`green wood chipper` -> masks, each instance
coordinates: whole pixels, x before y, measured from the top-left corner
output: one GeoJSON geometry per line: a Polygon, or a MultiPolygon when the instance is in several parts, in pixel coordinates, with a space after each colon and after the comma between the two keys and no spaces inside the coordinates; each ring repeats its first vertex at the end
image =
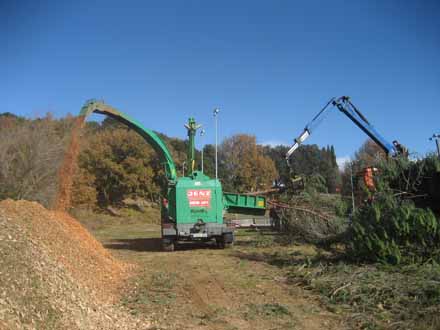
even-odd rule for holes
{"type": "Polygon", "coordinates": [[[188,147],[187,162],[190,168],[186,176],[177,177],[176,167],[170,152],[161,138],[154,132],[144,127],[137,121],[103,102],[95,100],[88,100],[79,114],[85,118],[93,113],[103,114],[124,124],[138,133],[147,143],[151,145],[158,155],[160,160],[164,167],[167,181],[161,205],[161,224],[163,249],[167,251],[174,251],[175,243],[180,240],[193,240],[204,241],[215,240],[218,247],[223,248],[232,244],[234,240],[233,227],[228,226],[223,219],[226,212],[254,215],[264,215],[266,210],[266,197],[222,192],[221,182],[217,179],[212,179],[200,171],[195,170],[195,138],[196,132],[199,127],[193,118],[189,119],[186,127],[188,131],[188,147]]]}

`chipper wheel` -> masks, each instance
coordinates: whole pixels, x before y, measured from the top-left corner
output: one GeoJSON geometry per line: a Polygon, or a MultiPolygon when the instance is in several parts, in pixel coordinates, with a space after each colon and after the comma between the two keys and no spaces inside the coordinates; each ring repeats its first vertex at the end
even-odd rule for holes
{"type": "Polygon", "coordinates": [[[223,249],[231,247],[233,245],[234,237],[233,233],[225,233],[220,237],[216,237],[216,243],[218,248],[223,249]]]}
{"type": "Polygon", "coordinates": [[[162,250],[166,252],[173,252],[175,249],[175,242],[172,240],[166,239],[162,239],[162,250]]]}

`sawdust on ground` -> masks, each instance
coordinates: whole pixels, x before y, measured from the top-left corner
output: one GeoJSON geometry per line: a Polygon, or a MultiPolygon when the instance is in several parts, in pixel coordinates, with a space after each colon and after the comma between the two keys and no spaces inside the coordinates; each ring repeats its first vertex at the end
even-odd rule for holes
{"type": "Polygon", "coordinates": [[[74,219],[65,213],[50,211],[35,202],[5,200],[0,203],[0,329],[145,329],[149,322],[145,319],[136,319],[121,307],[116,305],[119,290],[123,287],[134,267],[121,262],[112,257],[92,235],[74,219]]]}

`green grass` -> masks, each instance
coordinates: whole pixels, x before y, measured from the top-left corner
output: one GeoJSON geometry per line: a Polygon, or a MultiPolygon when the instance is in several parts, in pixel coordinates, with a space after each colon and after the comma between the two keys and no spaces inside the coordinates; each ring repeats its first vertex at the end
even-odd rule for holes
{"type": "Polygon", "coordinates": [[[288,281],[293,285],[299,285],[320,295],[322,301],[330,311],[337,313],[345,313],[352,323],[363,329],[433,329],[440,329],[440,266],[436,264],[412,265],[397,267],[386,266],[381,264],[365,265],[350,264],[344,261],[326,261],[319,258],[313,258],[308,262],[304,261],[288,268],[288,281]]]}
{"type": "Polygon", "coordinates": [[[257,317],[261,317],[266,319],[283,317],[286,316],[290,316],[291,314],[288,308],[278,303],[267,303],[265,304],[248,304],[246,312],[244,314],[245,319],[249,320],[250,319],[254,319],[257,317]]]}
{"type": "Polygon", "coordinates": [[[159,272],[151,274],[145,273],[136,278],[136,283],[133,282],[132,289],[128,294],[123,297],[121,304],[129,309],[131,313],[135,315],[142,314],[148,315],[154,307],[163,306],[171,306],[176,298],[176,294],[174,291],[178,275],[175,273],[159,272]]]}
{"type": "Polygon", "coordinates": [[[109,214],[103,210],[95,211],[87,209],[73,209],[69,212],[84,225],[89,231],[95,232],[112,227],[119,227],[129,225],[152,224],[160,224],[160,210],[156,208],[146,208],[144,213],[142,212],[127,208],[118,209],[118,216],[114,216],[109,214]]]}
{"type": "MultiPolygon", "coordinates": [[[[245,245],[236,244],[235,250],[231,252],[240,259],[239,266],[250,261],[262,262],[275,266],[284,272],[287,284],[293,288],[299,286],[317,295],[323,304],[331,312],[342,315],[354,329],[389,329],[436,330],[440,329],[440,265],[432,261],[422,264],[395,266],[379,264],[356,264],[344,258],[343,249],[336,252],[321,249],[313,245],[278,244],[276,239],[272,246],[262,247],[258,242],[261,238],[258,233],[241,230],[237,238],[246,241],[245,245]]],[[[265,315],[261,306],[255,306],[249,305],[246,311],[246,317],[251,318],[258,313],[265,315]]],[[[249,278],[250,284],[253,278],[249,278]]]]}
{"type": "Polygon", "coordinates": [[[196,317],[200,318],[200,320],[199,324],[202,325],[206,325],[213,322],[217,323],[221,323],[225,324],[224,320],[221,319],[226,316],[228,314],[226,309],[221,307],[210,306],[210,307],[207,312],[206,312],[196,315],[196,317]]]}
{"type": "MultiPolygon", "coordinates": [[[[241,229],[236,231],[237,244],[230,250],[220,251],[214,253],[224,253],[237,258],[237,276],[234,275],[235,288],[253,290],[258,280],[273,281],[272,273],[260,274],[258,278],[249,269],[254,262],[263,262],[275,267],[277,276],[282,273],[294,293],[295,286],[299,286],[317,295],[328,310],[344,317],[353,329],[397,329],[429,330],[440,329],[440,266],[432,261],[421,265],[389,266],[378,264],[360,265],[344,259],[342,254],[321,249],[312,244],[288,244],[280,243],[280,235],[269,231],[256,231],[252,229],[241,229]]],[[[124,297],[123,303],[134,314],[142,313],[147,315],[162,308],[171,308],[176,302],[176,284],[184,280],[175,273],[158,271],[142,274],[136,278],[136,285],[130,286],[134,289],[124,297]]],[[[161,237],[158,228],[139,219],[130,219],[125,223],[120,224],[121,219],[114,219],[97,228],[94,233],[103,240],[154,237],[161,237]]],[[[244,306],[241,317],[248,320],[277,320],[277,327],[272,329],[295,329],[296,322],[288,307],[277,302],[261,303],[254,302],[244,306]]],[[[213,309],[194,316],[202,324],[222,321],[224,311],[213,309]]]]}
{"type": "Polygon", "coordinates": [[[157,272],[152,275],[151,280],[151,287],[155,289],[157,292],[157,290],[161,290],[165,291],[173,289],[176,283],[177,274],[173,273],[161,272],[157,272]]]}
{"type": "Polygon", "coordinates": [[[160,231],[157,224],[160,218],[160,213],[158,209],[154,208],[148,208],[145,212],[141,212],[131,209],[119,209],[119,216],[112,216],[102,211],[98,213],[91,210],[79,209],[72,210],[72,215],[82,223],[98,240],[105,241],[113,239],[134,239],[142,237],[143,238],[156,238],[160,237],[160,231]]]}

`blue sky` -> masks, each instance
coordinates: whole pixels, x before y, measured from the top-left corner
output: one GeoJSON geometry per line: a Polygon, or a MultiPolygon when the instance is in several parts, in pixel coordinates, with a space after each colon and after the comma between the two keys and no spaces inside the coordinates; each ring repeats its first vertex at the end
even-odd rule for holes
{"type": "MultiPolygon", "coordinates": [[[[261,143],[290,143],[331,96],[349,95],[380,132],[389,140],[398,139],[413,151],[424,153],[434,149],[434,143],[427,140],[434,133],[440,133],[440,113],[438,108],[440,91],[440,6],[438,1],[257,1],[81,1],[0,1],[0,86],[1,112],[7,111],[31,117],[44,115],[48,110],[59,117],[69,113],[76,114],[88,98],[100,98],[137,119],[148,127],[172,136],[185,137],[184,123],[190,115],[203,123],[207,132],[205,142],[214,142],[212,109],[217,106],[221,108],[219,129],[221,138],[240,132],[254,134],[261,143]]],[[[338,157],[351,156],[367,137],[340,113],[334,111],[307,142],[321,145],[334,144],[338,157]]]]}

